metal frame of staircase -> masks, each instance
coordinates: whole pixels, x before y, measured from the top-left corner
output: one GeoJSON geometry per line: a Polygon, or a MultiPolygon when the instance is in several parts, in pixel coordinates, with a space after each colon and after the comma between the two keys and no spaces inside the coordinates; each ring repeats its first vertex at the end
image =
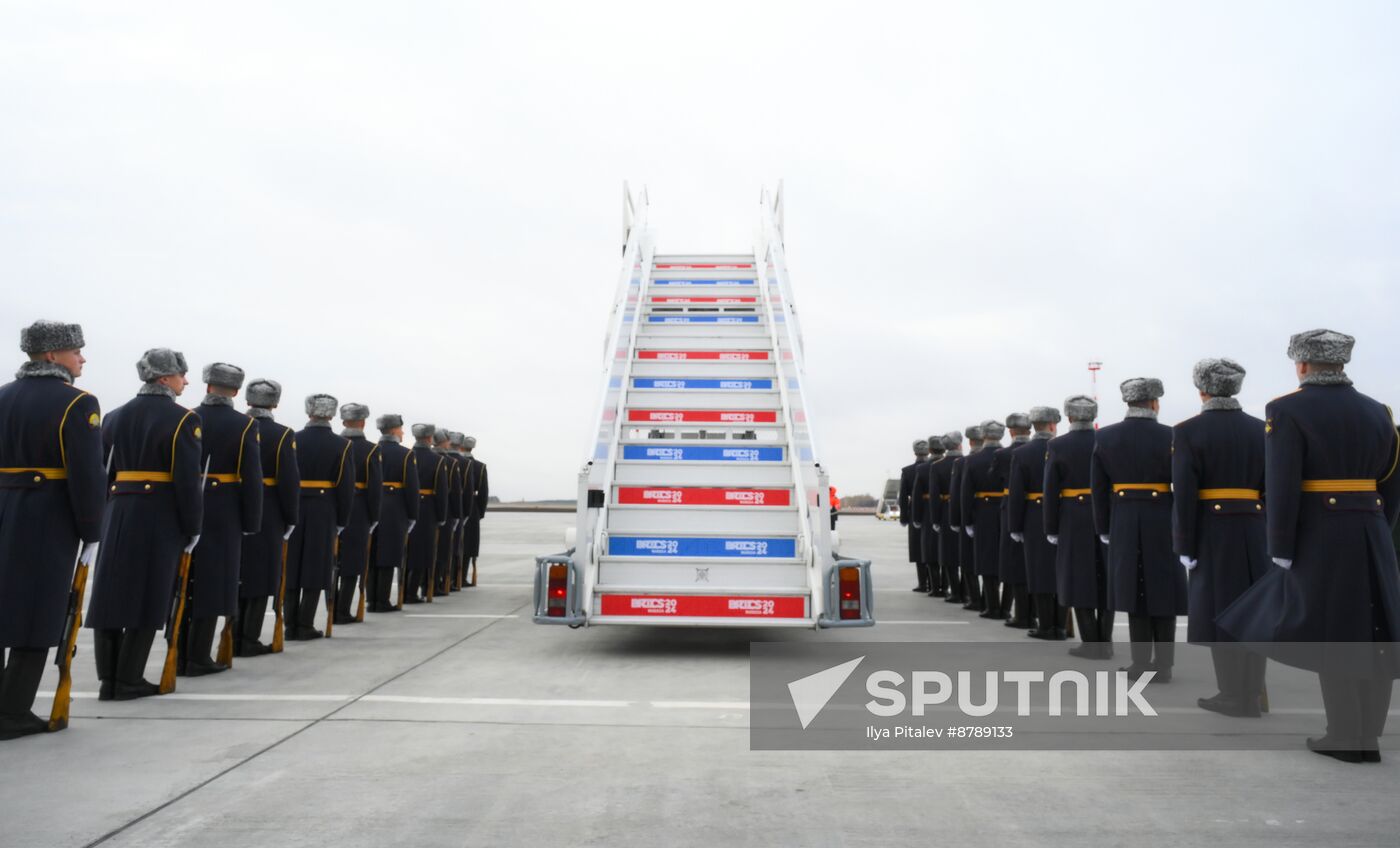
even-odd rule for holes
{"type": "Polygon", "coordinates": [[[536,623],[780,627],[867,626],[874,623],[869,562],[839,556],[830,527],[827,476],[820,464],[803,391],[803,341],[782,245],[783,190],[760,193],[760,223],[752,255],[658,256],[649,223],[646,190],[634,196],[624,183],[623,259],[609,324],[598,410],[578,483],[579,506],[568,552],[536,559],[536,623]]]}

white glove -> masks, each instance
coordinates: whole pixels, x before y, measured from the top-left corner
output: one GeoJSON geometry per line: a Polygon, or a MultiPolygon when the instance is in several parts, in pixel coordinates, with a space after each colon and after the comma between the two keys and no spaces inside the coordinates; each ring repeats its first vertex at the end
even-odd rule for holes
{"type": "Polygon", "coordinates": [[[93,542],[84,544],[78,559],[80,563],[87,566],[91,566],[95,564],[99,543],[93,542]]]}
{"type": "Polygon", "coordinates": [[[964,528],[967,536],[971,538],[975,536],[975,528],[970,526],[965,528],[964,528]]]}
{"type": "Polygon", "coordinates": [[[456,532],[460,528],[463,523],[464,519],[455,519],[453,525],[453,531],[456,532]]]}
{"type": "Polygon", "coordinates": [[[1020,543],[1024,543],[1024,534],[1019,532],[1013,532],[1009,534],[1013,541],[1020,543]]]}
{"type": "Polygon", "coordinates": [[[443,521],[439,521],[436,525],[440,528],[446,525],[446,520],[444,519],[443,521]]]}
{"type": "Polygon", "coordinates": [[[1108,545],[1110,542],[1110,538],[1108,534],[1103,534],[1098,537],[1103,544],[1108,545]]]}
{"type": "Polygon", "coordinates": [[[1273,558],[1273,562],[1283,569],[1290,570],[1293,563],[1293,559],[1273,558]]]}
{"type": "Polygon", "coordinates": [[[296,528],[296,525],[288,525],[282,537],[284,541],[288,541],[296,528]]]}
{"type": "Polygon", "coordinates": [[[411,520],[408,522],[406,534],[411,534],[416,524],[416,520],[411,520]]]}
{"type": "Polygon", "coordinates": [[[1188,571],[1193,570],[1198,566],[1198,560],[1182,554],[1179,558],[1182,565],[1186,567],[1188,571]]]}
{"type": "Polygon", "coordinates": [[[941,525],[937,524],[933,524],[932,529],[936,532],[941,532],[941,525]]]}
{"type": "Polygon", "coordinates": [[[189,554],[195,549],[201,537],[198,533],[190,538],[188,543],[183,550],[184,553],[189,554]]]}
{"type": "Polygon", "coordinates": [[[344,526],[336,526],[336,535],[339,536],[342,534],[345,528],[344,526]]]}
{"type": "Polygon", "coordinates": [[[1047,535],[1046,538],[1048,542],[1052,545],[1058,545],[1059,539],[1058,535],[1047,535]]]}
{"type": "Polygon", "coordinates": [[[375,521],[370,524],[369,533],[372,535],[375,531],[378,525],[379,521],[375,521]]]}

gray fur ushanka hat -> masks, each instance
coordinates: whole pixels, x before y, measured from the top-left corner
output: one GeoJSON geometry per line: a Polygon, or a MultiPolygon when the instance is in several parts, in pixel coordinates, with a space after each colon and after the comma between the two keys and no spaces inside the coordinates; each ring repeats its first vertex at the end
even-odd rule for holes
{"type": "Polygon", "coordinates": [[[1036,406],[1031,408],[1028,417],[1031,425],[1058,423],[1061,419],[1061,413],[1057,408],[1046,406],[1036,406]]]}
{"type": "Polygon", "coordinates": [[[462,444],[465,450],[469,451],[473,450],[477,443],[476,437],[471,436],[464,436],[462,440],[462,444]]]}
{"type": "Polygon", "coordinates": [[[926,441],[931,453],[941,453],[945,451],[942,438],[940,435],[930,435],[926,441]]]}
{"type": "Polygon", "coordinates": [[[963,440],[963,436],[961,432],[957,431],[950,431],[942,436],[942,440],[945,450],[954,450],[960,448],[963,440]]]}
{"type": "Polygon", "coordinates": [[[1006,427],[1012,429],[1028,429],[1031,425],[1031,421],[1028,414],[1019,412],[1015,412],[1008,415],[1004,422],[1006,427]]]}
{"type": "Polygon", "coordinates": [[[1242,365],[1232,359],[1224,358],[1208,358],[1198,361],[1193,368],[1193,383],[1198,390],[1213,397],[1232,397],[1240,392],[1246,372],[1242,365]]]}
{"type": "Polygon", "coordinates": [[[414,423],[411,428],[411,433],[416,440],[430,439],[435,433],[436,427],[430,423],[414,423]]]}
{"type": "Polygon", "coordinates": [[[202,380],[205,384],[234,390],[238,390],[242,388],[245,377],[244,370],[232,364],[216,362],[205,366],[202,371],[202,380]]]}
{"type": "Polygon", "coordinates": [[[981,426],[985,441],[998,441],[1005,435],[1006,427],[1002,422],[993,420],[983,421],[981,426]]]}
{"type": "Polygon", "coordinates": [[[984,440],[985,436],[984,430],[981,424],[967,426],[964,431],[966,438],[972,441],[979,441],[984,440]]]}
{"type": "Polygon", "coordinates": [[[403,419],[401,415],[393,413],[387,413],[378,417],[376,424],[377,429],[381,432],[386,432],[403,426],[403,419]]]}
{"type": "Polygon", "coordinates": [[[306,397],[305,402],[305,411],[308,417],[320,419],[330,419],[334,417],[337,410],[338,402],[335,397],[327,394],[313,394],[306,397]]]}
{"type": "Polygon", "coordinates": [[[340,418],[344,421],[358,421],[367,420],[370,416],[370,410],[367,405],[356,403],[346,403],[340,407],[340,418]]]}
{"type": "Polygon", "coordinates": [[[923,439],[919,439],[914,441],[912,446],[914,454],[917,456],[926,456],[929,452],[929,445],[927,441],[923,439]]]}
{"type": "Polygon", "coordinates": [[[264,378],[257,378],[247,383],[246,398],[249,406],[261,408],[272,408],[279,404],[282,391],[281,385],[276,381],[264,378]]]}
{"type": "Polygon", "coordinates": [[[20,329],[20,350],[27,354],[36,354],[81,348],[85,346],[81,325],[45,320],[37,320],[28,327],[20,329]]]}
{"type": "Polygon", "coordinates": [[[1071,422],[1091,422],[1096,419],[1098,412],[1098,402],[1088,395],[1074,395],[1066,398],[1063,404],[1066,415],[1071,422]]]}
{"type": "Polygon", "coordinates": [[[146,351],[138,361],[136,365],[139,379],[148,383],[163,377],[187,373],[188,369],[185,358],[182,353],[166,348],[155,348],[146,351]]]}
{"type": "Polygon", "coordinates": [[[1138,377],[1123,381],[1120,385],[1122,400],[1126,403],[1142,402],[1161,398],[1164,394],[1164,388],[1161,380],[1156,378],[1138,377]]]}
{"type": "Polygon", "coordinates": [[[1288,357],[1296,362],[1323,364],[1344,365],[1350,361],[1355,340],[1352,336],[1325,329],[1317,329],[1296,334],[1291,337],[1288,348],[1288,357]]]}

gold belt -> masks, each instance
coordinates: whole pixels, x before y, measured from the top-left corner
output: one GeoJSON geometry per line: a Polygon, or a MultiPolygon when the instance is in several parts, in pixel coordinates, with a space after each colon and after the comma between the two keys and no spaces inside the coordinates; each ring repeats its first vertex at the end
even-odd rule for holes
{"type": "Polygon", "coordinates": [[[1373,479],[1338,479],[1336,480],[1303,480],[1301,486],[1302,492],[1319,493],[1377,492],[1377,482],[1373,479]]]}
{"type": "Polygon", "coordinates": [[[262,477],[262,483],[266,486],[274,486],[278,484],[278,478],[274,477],[262,477]]]}
{"type": "Polygon", "coordinates": [[[1030,493],[1029,492],[1025,494],[1025,499],[1028,501],[1038,501],[1042,500],[1044,495],[1040,492],[1036,492],[1030,493]]]}
{"type": "Polygon", "coordinates": [[[172,475],[168,472],[144,471],[117,471],[115,477],[116,482],[149,482],[168,483],[172,482],[172,475]]]}
{"type": "Polygon", "coordinates": [[[1198,499],[1203,500],[1244,500],[1257,501],[1261,496],[1260,490],[1237,488],[1205,488],[1198,491],[1198,499]]]}
{"type": "Polygon", "coordinates": [[[328,480],[301,480],[300,487],[305,489],[314,488],[334,488],[336,484],[328,480]]]}
{"type": "Polygon", "coordinates": [[[1171,488],[1169,483],[1125,483],[1123,484],[1114,484],[1112,488],[1114,493],[1121,493],[1127,491],[1146,491],[1158,493],[1170,493],[1171,488]]]}
{"type": "Polygon", "coordinates": [[[9,474],[31,474],[36,475],[35,482],[41,482],[45,479],[50,480],[60,480],[68,478],[66,468],[39,468],[15,467],[13,468],[0,468],[0,473],[9,474]]]}
{"type": "Polygon", "coordinates": [[[435,495],[435,489],[425,489],[419,488],[419,495],[435,495]]]}
{"type": "Polygon", "coordinates": [[[1065,488],[1060,491],[1060,498],[1070,498],[1091,495],[1093,491],[1089,488],[1065,488]]]}
{"type": "Polygon", "coordinates": [[[981,498],[1000,498],[1005,496],[1006,492],[1004,491],[980,491],[974,493],[974,497],[981,498]]]}
{"type": "Polygon", "coordinates": [[[211,473],[206,476],[208,481],[220,483],[236,483],[241,482],[238,474],[230,473],[211,473]]]}
{"type": "Polygon", "coordinates": [[[401,481],[383,481],[382,485],[387,488],[394,489],[398,489],[402,488],[403,484],[401,481]]]}

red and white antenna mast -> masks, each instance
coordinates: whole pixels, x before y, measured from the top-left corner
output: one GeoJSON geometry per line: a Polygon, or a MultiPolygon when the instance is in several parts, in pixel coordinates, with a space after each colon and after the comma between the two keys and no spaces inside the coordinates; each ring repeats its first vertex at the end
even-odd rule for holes
{"type": "Polygon", "coordinates": [[[1087,367],[1091,376],[1091,382],[1092,396],[1095,401],[1098,402],[1097,385],[1097,374],[1102,368],[1102,361],[1089,361],[1087,367]]]}

